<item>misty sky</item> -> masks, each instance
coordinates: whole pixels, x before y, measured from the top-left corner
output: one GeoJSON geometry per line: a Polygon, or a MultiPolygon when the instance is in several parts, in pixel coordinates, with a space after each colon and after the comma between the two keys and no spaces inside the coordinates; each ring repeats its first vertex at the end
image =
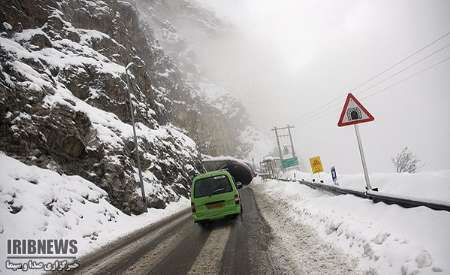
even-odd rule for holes
{"type": "Polygon", "coordinates": [[[390,172],[394,170],[390,158],[404,146],[408,146],[423,162],[425,170],[450,169],[450,109],[450,60],[385,90],[381,90],[415,73],[450,57],[450,35],[383,75],[360,87],[363,82],[446,33],[450,31],[450,0],[370,1],[228,0],[198,0],[234,25],[234,31],[223,39],[203,42],[200,57],[209,76],[225,85],[238,98],[244,103],[255,125],[266,132],[271,141],[275,139],[270,129],[274,126],[295,125],[294,135],[296,149],[304,160],[319,154],[327,169],[334,164],[339,172],[348,173],[361,172],[361,166],[353,126],[338,128],[336,124],[347,93],[352,91],[375,117],[376,121],[359,126],[370,172],[390,172]],[[388,77],[434,52],[435,54],[392,78],[383,82],[388,77]],[[317,109],[337,98],[330,105],[317,109]]]}

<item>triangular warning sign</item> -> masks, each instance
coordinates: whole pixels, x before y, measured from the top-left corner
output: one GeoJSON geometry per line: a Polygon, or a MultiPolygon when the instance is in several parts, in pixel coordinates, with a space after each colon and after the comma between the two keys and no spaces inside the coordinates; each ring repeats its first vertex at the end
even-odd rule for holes
{"type": "Polygon", "coordinates": [[[375,119],[360,102],[350,93],[349,93],[346,100],[342,111],[340,117],[338,124],[339,127],[345,126],[362,123],[372,121],[375,119]]]}

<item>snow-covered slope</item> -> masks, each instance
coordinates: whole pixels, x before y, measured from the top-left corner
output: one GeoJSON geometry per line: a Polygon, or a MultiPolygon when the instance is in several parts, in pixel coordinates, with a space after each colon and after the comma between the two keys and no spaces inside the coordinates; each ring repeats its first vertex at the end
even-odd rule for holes
{"type": "MultiPolygon", "coordinates": [[[[107,193],[92,183],[78,176],[69,176],[46,169],[26,165],[12,158],[0,153],[0,214],[0,242],[6,246],[6,239],[72,239],[77,240],[78,252],[76,256],[81,256],[117,238],[156,221],[181,209],[189,207],[189,201],[183,197],[172,203],[165,209],[149,209],[149,212],[138,216],[129,216],[109,203],[107,193]]],[[[6,249],[1,249],[0,260],[5,263],[6,249]]],[[[0,268],[0,273],[5,268],[3,264],[0,268]]]]}
{"type": "MultiPolygon", "coordinates": [[[[436,211],[423,207],[406,209],[395,205],[387,205],[383,203],[376,203],[349,195],[336,196],[310,188],[304,185],[293,182],[283,182],[275,180],[260,181],[252,187],[262,196],[270,199],[276,212],[287,216],[286,220],[289,224],[283,227],[296,230],[296,223],[309,225],[316,230],[321,238],[330,243],[336,248],[359,260],[359,268],[369,274],[448,274],[450,270],[449,256],[450,252],[450,237],[448,233],[450,226],[450,213],[443,211],[436,211]]],[[[295,259],[298,252],[294,250],[284,251],[295,259]]],[[[286,247],[302,246],[298,244],[286,244],[286,247]]]]}

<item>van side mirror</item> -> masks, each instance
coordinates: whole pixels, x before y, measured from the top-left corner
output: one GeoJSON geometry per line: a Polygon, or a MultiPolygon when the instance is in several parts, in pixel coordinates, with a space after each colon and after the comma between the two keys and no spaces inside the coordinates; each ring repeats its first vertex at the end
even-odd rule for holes
{"type": "Polygon", "coordinates": [[[236,185],[237,189],[241,189],[243,185],[242,184],[241,182],[236,182],[236,185]]]}

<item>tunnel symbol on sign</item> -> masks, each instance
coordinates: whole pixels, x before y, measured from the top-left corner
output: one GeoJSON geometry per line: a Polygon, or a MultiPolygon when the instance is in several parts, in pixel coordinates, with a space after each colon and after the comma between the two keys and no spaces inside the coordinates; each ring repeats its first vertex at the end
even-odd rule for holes
{"type": "Polygon", "coordinates": [[[343,107],[338,123],[338,127],[340,127],[373,121],[375,119],[360,102],[350,93],[349,93],[343,107]]]}
{"type": "Polygon", "coordinates": [[[362,119],[362,114],[360,109],[355,107],[353,108],[349,108],[347,111],[347,117],[349,121],[362,119]]]}

